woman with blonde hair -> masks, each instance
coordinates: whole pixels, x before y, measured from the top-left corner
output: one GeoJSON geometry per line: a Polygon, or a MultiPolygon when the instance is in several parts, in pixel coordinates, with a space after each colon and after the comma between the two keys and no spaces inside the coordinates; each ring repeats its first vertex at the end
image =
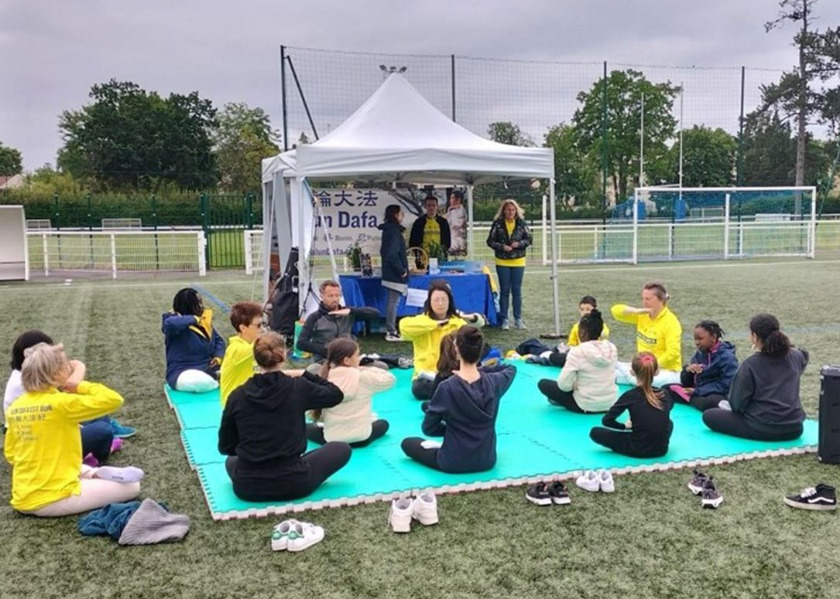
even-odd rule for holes
{"type": "Polygon", "coordinates": [[[98,468],[82,465],[82,449],[80,423],[110,414],[124,403],[120,394],[101,384],[84,381],[85,369],[81,363],[68,361],[63,346],[39,343],[26,350],[21,375],[25,393],[12,404],[6,413],[8,427],[4,449],[6,458],[12,466],[12,507],[22,513],[45,517],[57,517],[81,513],[102,507],[108,504],[129,501],[139,494],[143,471],[135,467],[119,468],[106,466],[98,468]]]}
{"type": "Polygon", "coordinates": [[[522,284],[526,263],[526,248],[532,244],[532,237],[524,218],[524,211],[515,200],[509,198],[504,200],[496,214],[487,239],[487,245],[494,250],[496,267],[500,288],[500,326],[504,331],[510,328],[508,317],[509,296],[513,297],[513,308],[514,326],[518,329],[526,329],[522,316],[522,284]]]}

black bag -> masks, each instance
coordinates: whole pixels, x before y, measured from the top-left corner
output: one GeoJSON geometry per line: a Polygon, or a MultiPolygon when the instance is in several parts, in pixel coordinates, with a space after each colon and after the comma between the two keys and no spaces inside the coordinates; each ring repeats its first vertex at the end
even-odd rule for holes
{"type": "Polygon", "coordinates": [[[819,424],[818,458],[820,462],[828,464],[840,464],[840,366],[827,366],[821,368],[820,373],[819,424]]]}
{"type": "Polygon", "coordinates": [[[269,327],[284,336],[289,344],[294,340],[295,324],[300,315],[299,306],[299,275],[298,264],[299,252],[298,248],[292,248],[289,255],[283,275],[278,279],[270,295],[266,311],[270,312],[269,327]]]}

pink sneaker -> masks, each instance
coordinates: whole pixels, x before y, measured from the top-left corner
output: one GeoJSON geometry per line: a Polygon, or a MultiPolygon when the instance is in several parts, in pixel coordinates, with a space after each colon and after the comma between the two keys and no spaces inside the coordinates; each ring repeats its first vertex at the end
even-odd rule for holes
{"type": "Polygon", "coordinates": [[[123,439],[119,438],[114,438],[111,445],[110,452],[113,453],[120,451],[123,447],[124,443],[123,439]]]}
{"type": "Polygon", "coordinates": [[[83,458],[83,464],[96,469],[99,465],[99,461],[93,454],[89,453],[83,458]]]}

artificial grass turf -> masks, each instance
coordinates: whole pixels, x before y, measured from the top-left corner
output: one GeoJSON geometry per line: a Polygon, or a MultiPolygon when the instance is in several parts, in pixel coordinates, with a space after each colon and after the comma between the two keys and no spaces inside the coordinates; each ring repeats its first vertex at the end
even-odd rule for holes
{"type": "MultiPolygon", "coordinates": [[[[160,393],[164,370],[160,319],[176,291],[192,281],[163,277],[155,280],[0,286],[0,362],[8,363],[10,346],[19,331],[38,326],[66,344],[69,354],[86,362],[92,379],[104,381],[124,394],[127,402],[115,417],[140,431],[112,461],[117,465],[135,464],[147,470],[142,496],[166,501],[174,511],[191,515],[193,527],[184,543],[152,547],[120,548],[110,540],[81,537],[74,518],[47,521],[19,516],[9,508],[9,466],[0,463],[0,533],[3,539],[0,597],[230,597],[288,595],[334,597],[530,596],[536,593],[580,597],[759,597],[832,597],[840,586],[840,555],[835,546],[840,530],[839,514],[796,511],[781,504],[781,495],[821,481],[838,484],[840,471],[809,456],[756,460],[710,468],[725,499],[719,511],[704,510],[684,486],[691,474],[685,470],[618,476],[615,495],[587,494],[572,487],[572,506],[539,508],[524,501],[522,487],[439,497],[441,524],[398,537],[387,530],[387,504],[375,504],[307,513],[306,517],[327,529],[326,541],[300,554],[271,553],[268,540],[273,519],[213,523],[181,445],[177,420],[160,393]]],[[[749,316],[761,310],[777,314],[794,343],[811,351],[812,361],[802,381],[802,400],[811,417],[816,414],[819,364],[840,361],[840,319],[836,311],[836,281],[840,279],[840,263],[798,260],[783,264],[682,265],[560,269],[563,329],[570,325],[579,297],[593,293],[604,308],[617,301],[636,301],[643,281],[663,279],[673,297],[672,306],[684,325],[683,358],[689,358],[691,324],[711,316],[729,332],[742,360],[750,350],[744,333],[749,316]]],[[[492,344],[508,347],[551,327],[547,273],[528,270],[525,281],[525,317],[531,331],[486,332],[492,344]]],[[[215,273],[201,284],[228,303],[253,297],[254,279],[215,273]]],[[[622,358],[634,350],[633,330],[608,320],[622,358]]],[[[381,352],[396,348],[374,337],[362,341],[366,348],[381,352]]],[[[233,332],[225,321],[217,317],[216,325],[225,337],[233,332]]]]}

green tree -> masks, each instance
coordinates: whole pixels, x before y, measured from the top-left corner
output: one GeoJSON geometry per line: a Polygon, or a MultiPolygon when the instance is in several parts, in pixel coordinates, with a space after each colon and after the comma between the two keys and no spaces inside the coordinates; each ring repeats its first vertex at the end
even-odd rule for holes
{"type": "Polygon", "coordinates": [[[596,170],[578,146],[576,132],[572,126],[562,123],[550,128],[544,138],[544,147],[552,147],[554,152],[556,191],[556,196],[566,208],[570,208],[574,205],[582,206],[587,205],[597,206],[600,201],[596,188],[596,170]]]}
{"type": "Polygon", "coordinates": [[[606,171],[619,199],[627,197],[630,183],[639,171],[641,132],[641,108],[644,95],[644,140],[645,164],[654,168],[666,155],[668,149],[667,141],[674,136],[676,121],[672,113],[673,101],[681,89],[669,82],[654,84],[647,80],[641,72],[629,69],[625,71],[613,71],[607,78],[606,105],[606,116],[603,109],[603,80],[596,82],[589,91],[579,93],[577,98],[581,105],[576,111],[572,120],[578,139],[578,145],[594,164],[601,164],[602,160],[604,127],[606,131],[607,154],[606,171]]]}
{"type": "Polygon", "coordinates": [[[22,155],[17,149],[7,146],[0,142],[0,176],[12,176],[22,172],[22,155]]]}
{"type": "Polygon", "coordinates": [[[154,92],[146,92],[133,82],[120,82],[113,79],[107,83],[94,85],[89,93],[93,102],[77,111],[65,111],[59,119],[64,145],[59,152],[58,163],[60,168],[78,178],[103,188],[157,191],[164,183],[172,183],[183,189],[199,189],[214,185],[217,179],[215,160],[212,151],[211,135],[217,125],[216,112],[209,100],[201,99],[196,91],[187,95],[171,94],[166,100],[154,92]]]}
{"type": "Polygon", "coordinates": [[[274,141],[275,137],[271,129],[269,117],[262,108],[251,108],[243,103],[230,103],[225,105],[218,117],[218,128],[214,136],[215,153],[220,175],[220,186],[226,190],[237,191],[251,191],[260,189],[261,181],[261,160],[277,153],[279,149],[274,141]]]}
{"type": "Polygon", "coordinates": [[[763,111],[773,110],[781,114],[784,119],[794,120],[796,124],[796,155],[794,171],[794,184],[798,186],[804,185],[807,178],[806,169],[809,140],[807,125],[814,121],[830,123],[835,130],[840,119],[840,85],[831,86],[830,82],[840,73],[840,27],[821,32],[812,28],[814,18],[813,11],[816,0],[781,0],[779,17],[765,24],[765,30],[769,31],[788,22],[796,23],[799,29],[795,35],[793,44],[798,53],[798,62],[794,69],[783,73],[778,83],[762,86],[763,111]]]}
{"type": "MultiPolygon", "coordinates": [[[[704,126],[695,125],[690,129],[683,131],[682,151],[683,155],[683,185],[687,187],[720,187],[734,184],[734,170],[737,151],[737,140],[721,128],[712,129],[704,126]]],[[[661,176],[657,173],[652,173],[651,181],[659,182],[663,181],[671,183],[679,181],[679,166],[680,144],[678,140],[672,144],[667,155],[665,176],[661,176]]]]}
{"type": "Polygon", "coordinates": [[[501,122],[494,122],[489,125],[487,132],[489,138],[496,142],[511,145],[530,147],[534,146],[534,142],[528,134],[523,132],[517,124],[507,121],[501,122]]]}
{"type": "MultiPolygon", "coordinates": [[[[477,199],[483,202],[494,204],[504,198],[513,198],[526,208],[526,212],[531,219],[537,216],[534,206],[537,198],[541,196],[541,192],[531,188],[529,181],[521,179],[512,179],[497,183],[491,183],[480,186],[476,195],[477,199]]],[[[487,129],[488,138],[496,142],[511,145],[530,147],[534,146],[534,142],[528,134],[522,131],[518,125],[508,121],[492,122],[487,129]]]]}

